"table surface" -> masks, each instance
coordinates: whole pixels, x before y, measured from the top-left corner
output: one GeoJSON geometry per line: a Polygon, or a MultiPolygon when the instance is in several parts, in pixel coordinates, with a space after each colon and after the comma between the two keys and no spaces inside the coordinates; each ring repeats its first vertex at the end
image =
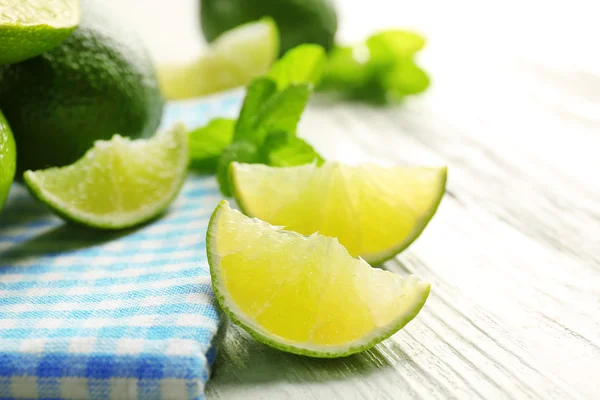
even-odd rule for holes
{"type": "MultiPolygon", "coordinates": [[[[598,153],[600,149],[600,59],[596,43],[600,30],[593,17],[598,15],[594,2],[571,2],[567,5],[510,1],[495,3],[471,1],[368,1],[339,0],[341,19],[340,40],[356,40],[378,28],[396,26],[420,29],[430,40],[420,60],[434,80],[430,92],[388,109],[315,98],[301,123],[300,133],[328,158],[351,162],[365,161],[412,165],[449,165],[447,192],[436,216],[419,240],[384,268],[403,274],[415,274],[432,282],[431,296],[417,318],[389,340],[362,354],[335,360],[320,360],[286,354],[257,343],[232,324],[228,326],[207,392],[208,399],[322,399],[479,398],[600,399],[600,188],[598,153]]],[[[131,0],[129,11],[158,59],[191,57],[203,47],[198,40],[195,1],[187,0],[165,8],[162,1],[131,0]]]]}

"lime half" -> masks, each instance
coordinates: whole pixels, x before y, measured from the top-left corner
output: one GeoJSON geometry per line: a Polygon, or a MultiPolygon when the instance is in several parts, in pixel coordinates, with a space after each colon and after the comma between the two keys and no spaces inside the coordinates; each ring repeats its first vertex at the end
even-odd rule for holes
{"type": "Polygon", "coordinates": [[[284,351],[316,357],[340,357],[366,350],[397,332],[416,316],[423,306],[429,294],[431,285],[414,276],[405,277],[370,266],[364,261],[352,257],[336,239],[316,234],[309,236],[282,230],[258,219],[251,219],[232,209],[224,200],[215,210],[209,224],[206,245],[214,291],[221,306],[231,319],[260,341],[284,351]]]}
{"type": "Polygon", "coordinates": [[[1,111],[0,112],[0,209],[1,209],[7,197],[15,174],[16,164],[16,151],[15,142],[11,130],[6,121],[1,111]]]}
{"type": "Polygon", "coordinates": [[[188,163],[187,132],[181,124],[169,131],[157,134],[154,138],[133,140],[116,135],[109,141],[96,141],[94,145],[80,160],[66,167],[24,172],[24,176],[27,186],[34,195],[65,219],[88,226],[107,229],[119,229],[136,225],[153,218],[165,210],[178,193],[184,180],[188,163]]]}
{"type": "Polygon", "coordinates": [[[251,81],[255,77],[266,73],[277,57],[279,50],[279,42],[277,26],[270,18],[264,18],[259,21],[245,24],[229,31],[220,36],[200,58],[186,64],[172,65],[164,65],[158,68],[159,79],[163,93],[170,99],[181,99],[204,95],[244,85],[251,81]]]}
{"type": "Polygon", "coordinates": [[[232,191],[241,209],[248,215],[305,235],[317,232],[324,235],[338,238],[352,256],[360,256],[369,263],[376,264],[391,258],[410,245],[422,232],[434,214],[445,191],[446,168],[408,167],[383,167],[369,164],[356,166],[350,166],[330,162],[319,166],[312,164],[295,167],[276,168],[257,164],[232,164],[231,171],[232,191]]]}
{"type": "Polygon", "coordinates": [[[0,6],[0,64],[15,63],[36,56],[57,46],[76,28],[80,20],[79,0],[2,0],[0,6]]]}

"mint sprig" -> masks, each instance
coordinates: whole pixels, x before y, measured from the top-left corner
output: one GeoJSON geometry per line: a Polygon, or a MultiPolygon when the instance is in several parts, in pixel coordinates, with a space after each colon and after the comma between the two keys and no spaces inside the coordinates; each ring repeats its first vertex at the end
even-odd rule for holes
{"type": "Polygon", "coordinates": [[[328,60],[323,48],[317,45],[305,44],[288,51],[272,68],[267,75],[256,79],[248,85],[239,116],[235,124],[232,143],[223,150],[217,164],[217,176],[221,192],[227,196],[231,195],[229,183],[229,165],[234,161],[250,163],[262,163],[275,166],[296,165],[313,162],[322,162],[322,159],[310,145],[296,136],[297,125],[314,88],[322,80],[328,60]]]}
{"type": "Polygon", "coordinates": [[[415,55],[425,46],[425,38],[417,33],[403,30],[388,30],[376,34],[368,38],[365,42],[350,46],[338,46],[332,50],[329,58],[328,69],[320,89],[334,91],[341,93],[347,97],[377,103],[387,103],[401,99],[406,96],[421,93],[429,87],[430,80],[426,72],[418,66],[414,59],[415,55]]]}

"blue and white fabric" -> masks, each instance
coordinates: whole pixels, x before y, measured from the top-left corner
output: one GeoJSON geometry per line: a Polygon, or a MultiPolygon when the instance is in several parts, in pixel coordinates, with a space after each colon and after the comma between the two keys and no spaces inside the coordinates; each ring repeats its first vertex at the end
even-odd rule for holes
{"type": "MultiPolygon", "coordinates": [[[[0,218],[0,399],[201,399],[215,357],[214,340],[218,326],[218,316],[205,253],[205,233],[210,214],[221,198],[214,177],[189,176],[179,197],[163,217],[142,227],[124,232],[100,232],[65,224],[32,199],[22,187],[15,185],[0,218]]],[[[190,128],[203,124],[211,117],[235,115],[239,107],[240,95],[233,93],[208,100],[169,104],[163,119],[163,128],[181,120],[190,128]]]]}

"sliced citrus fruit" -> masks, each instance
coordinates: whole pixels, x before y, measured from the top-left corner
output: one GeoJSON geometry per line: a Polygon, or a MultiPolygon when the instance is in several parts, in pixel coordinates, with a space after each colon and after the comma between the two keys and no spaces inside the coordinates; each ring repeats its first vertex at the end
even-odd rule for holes
{"type": "Polygon", "coordinates": [[[446,168],[408,167],[383,167],[369,164],[352,166],[329,162],[319,166],[312,164],[294,167],[276,168],[258,164],[245,164],[233,163],[231,167],[231,183],[233,193],[240,207],[246,214],[306,235],[316,232],[328,236],[337,237],[352,256],[360,256],[371,264],[380,263],[394,256],[407,247],[420,235],[436,211],[445,190],[446,168]]]}
{"type": "Polygon", "coordinates": [[[412,275],[406,278],[388,271],[371,267],[363,260],[353,258],[336,239],[316,234],[305,236],[276,227],[257,219],[252,219],[229,207],[224,200],[214,211],[208,227],[206,245],[214,291],[221,306],[231,319],[258,340],[276,348],[293,353],[323,358],[340,357],[366,350],[395,333],[415,317],[424,305],[431,285],[412,275]]]}
{"type": "Polygon", "coordinates": [[[15,174],[16,164],[16,150],[14,138],[12,132],[5,119],[1,111],[0,112],[0,209],[1,209],[8,195],[15,174]]]}
{"type": "Polygon", "coordinates": [[[80,20],[79,0],[3,0],[0,5],[0,64],[15,63],[38,55],[57,46],[76,28],[80,20]]]}
{"type": "Polygon", "coordinates": [[[264,18],[258,21],[242,25],[227,32],[220,36],[200,58],[188,63],[161,66],[158,70],[159,79],[164,95],[170,99],[180,99],[200,96],[223,90],[245,85],[254,78],[267,72],[269,68],[276,59],[279,51],[279,38],[276,24],[269,18],[264,18]]]}
{"type": "Polygon", "coordinates": [[[24,176],[27,186],[34,195],[65,219],[91,227],[107,229],[120,229],[140,224],[160,214],[168,206],[178,193],[184,180],[188,163],[188,135],[183,125],[176,125],[171,131],[157,134],[154,138],[133,140],[116,135],[109,141],[96,141],[93,147],[78,161],[66,167],[24,172],[24,176]]]}

